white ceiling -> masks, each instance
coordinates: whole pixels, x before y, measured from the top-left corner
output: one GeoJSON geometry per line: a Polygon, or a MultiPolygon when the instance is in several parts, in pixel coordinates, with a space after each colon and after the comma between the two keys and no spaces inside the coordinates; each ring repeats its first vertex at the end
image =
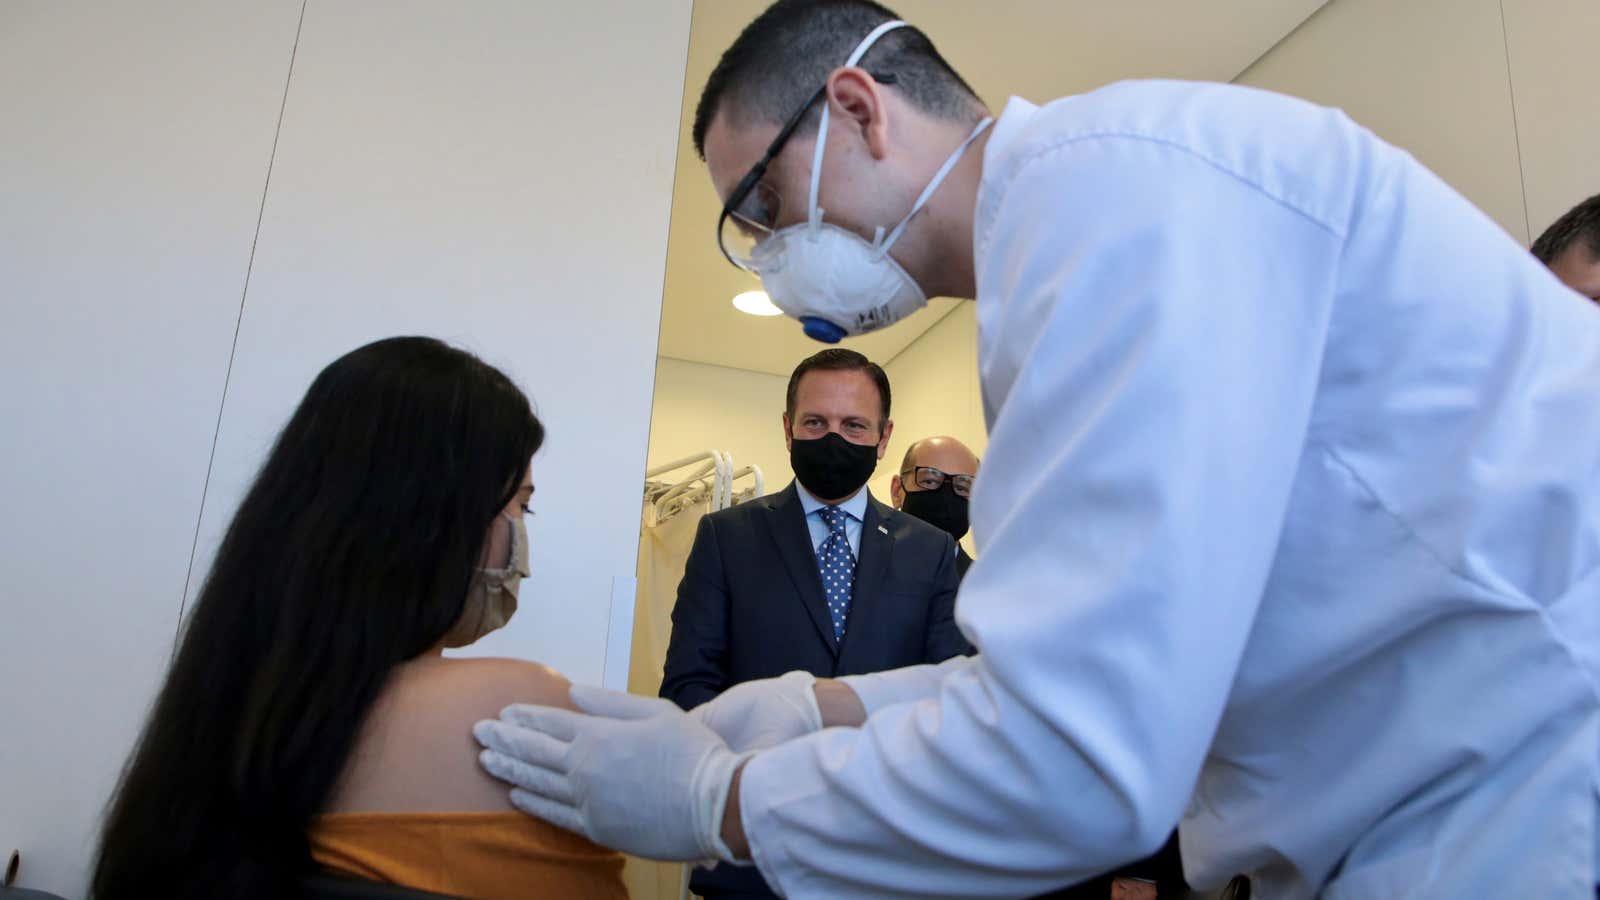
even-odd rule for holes
{"type": "MultiPolygon", "coordinates": [[[[891,0],[891,7],[930,36],[949,61],[996,111],[1013,94],[1040,102],[1132,76],[1230,81],[1328,1],[1323,0],[1147,0],[1137,3],[1111,3],[1101,0],[891,0]]],[[[760,287],[752,277],[730,266],[717,251],[713,233],[720,205],[691,141],[692,118],[701,88],[723,50],[767,4],[765,0],[696,0],[693,10],[670,229],[659,352],[662,356],[781,375],[821,347],[785,317],[757,318],[733,309],[732,295],[760,287]]],[[[957,301],[937,298],[923,311],[881,332],[843,342],[882,364],[889,361],[952,309],[957,301]]]]}

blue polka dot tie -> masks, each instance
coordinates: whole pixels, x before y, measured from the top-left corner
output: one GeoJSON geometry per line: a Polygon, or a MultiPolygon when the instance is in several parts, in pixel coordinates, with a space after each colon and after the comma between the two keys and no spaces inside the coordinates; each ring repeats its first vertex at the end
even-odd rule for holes
{"type": "Polygon", "coordinates": [[[817,511],[830,532],[820,547],[819,566],[826,598],[837,642],[843,639],[851,600],[855,562],[846,533],[847,513],[836,507],[824,506],[817,511]]]}

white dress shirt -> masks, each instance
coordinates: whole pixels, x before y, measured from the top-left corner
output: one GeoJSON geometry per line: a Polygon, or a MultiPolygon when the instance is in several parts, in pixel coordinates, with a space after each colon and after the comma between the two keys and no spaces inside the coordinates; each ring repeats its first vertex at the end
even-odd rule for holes
{"type": "Polygon", "coordinates": [[[956,617],[982,655],[941,668],[873,676],[924,699],[878,706],[863,729],[830,729],[753,757],[742,776],[741,807],[755,862],[787,897],[1020,897],[1092,875],[1154,850],[1180,820],[1187,873],[1202,888],[1249,871],[1262,898],[1594,897],[1600,721],[1600,310],[1564,288],[1503,231],[1412,159],[1331,110],[1231,85],[1122,83],[1038,108],[1013,99],[986,147],[975,225],[980,375],[991,438],[971,511],[982,556],[963,584],[956,617]]]}
{"type": "MultiPolygon", "coordinates": [[[[854,496],[844,502],[834,505],[847,514],[845,526],[846,534],[853,558],[859,561],[861,534],[869,496],[868,490],[864,485],[854,496]]],[[[814,497],[803,485],[796,481],[795,485],[803,508],[814,551],[820,561],[821,547],[829,535],[829,530],[818,511],[828,505],[814,497]]]]}

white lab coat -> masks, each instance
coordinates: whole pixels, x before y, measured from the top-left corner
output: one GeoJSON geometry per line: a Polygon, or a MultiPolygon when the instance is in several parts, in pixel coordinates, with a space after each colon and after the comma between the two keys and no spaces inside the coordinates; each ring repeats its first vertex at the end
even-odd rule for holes
{"type": "Polygon", "coordinates": [[[1179,819],[1187,872],[1200,887],[1249,871],[1262,898],[1594,897],[1600,730],[1600,310],[1563,288],[1492,222],[1409,157],[1333,111],[1241,87],[1149,82],[1121,84],[1038,108],[1013,99],[986,148],[975,230],[981,377],[991,437],[971,514],[982,554],[961,589],[957,618],[982,655],[943,674],[934,696],[877,710],[863,729],[831,729],[753,758],[742,777],[741,806],[755,861],[788,897],[1022,897],[1154,851],[1179,819]]]}

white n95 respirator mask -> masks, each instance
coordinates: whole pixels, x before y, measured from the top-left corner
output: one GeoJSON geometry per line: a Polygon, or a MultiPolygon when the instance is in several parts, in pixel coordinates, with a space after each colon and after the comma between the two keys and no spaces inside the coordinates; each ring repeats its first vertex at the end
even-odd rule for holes
{"type": "MultiPolygon", "coordinates": [[[[870,242],[852,231],[823,222],[818,196],[830,111],[824,95],[810,179],[807,221],[774,231],[751,250],[749,268],[757,274],[775,306],[799,321],[808,336],[827,343],[877,330],[905,318],[928,303],[922,288],[889,254],[890,249],[972,143],[994,121],[989,117],[980,122],[937,171],[904,218],[887,233],[881,225],[870,242]]],[[[855,66],[880,35],[905,24],[893,21],[873,30],[856,48],[843,65],[855,66]]]]}
{"type": "Polygon", "coordinates": [[[854,233],[824,222],[815,227],[802,224],[778,231],[755,248],[751,259],[772,302],[787,315],[799,321],[808,337],[834,344],[847,335],[859,335],[885,327],[925,307],[928,299],[913,278],[885,252],[888,246],[876,247],[854,233]]]}

